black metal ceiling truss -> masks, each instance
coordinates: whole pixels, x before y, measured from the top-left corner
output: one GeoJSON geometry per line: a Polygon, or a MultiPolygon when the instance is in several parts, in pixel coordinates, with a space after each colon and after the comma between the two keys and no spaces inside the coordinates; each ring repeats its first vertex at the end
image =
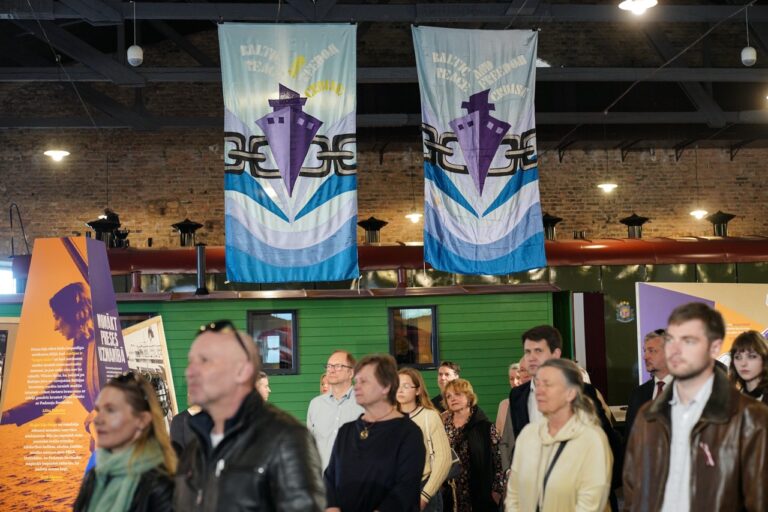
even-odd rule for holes
{"type": "MultiPolygon", "coordinates": [[[[511,21],[536,24],[560,22],[605,22],[620,23],[632,20],[632,14],[618,9],[613,3],[594,5],[535,3],[520,9],[521,1],[489,3],[446,3],[442,2],[403,4],[339,4],[330,0],[317,0],[316,7],[310,0],[291,0],[285,3],[277,3],[154,2],[136,2],[136,18],[143,20],[181,20],[289,22],[323,21],[334,22],[491,23],[504,26],[511,21]]],[[[33,20],[62,20],[85,19],[93,24],[118,24],[133,17],[133,6],[127,2],[115,3],[90,0],[31,0],[27,1],[1,0],[0,5],[0,19],[33,20]]],[[[717,23],[743,7],[736,5],[660,5],[644,14],[644,23],[717,23]]],[[[754,6],[750,8],[751,23],[768,23],[768,7],[754,6]]]]}

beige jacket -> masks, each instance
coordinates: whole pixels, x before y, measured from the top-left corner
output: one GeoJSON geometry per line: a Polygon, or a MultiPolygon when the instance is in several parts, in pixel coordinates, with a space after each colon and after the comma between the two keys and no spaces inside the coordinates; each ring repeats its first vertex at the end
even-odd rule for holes
{"type": "Polygon", "coordinates": [[[611,510],[607,504],[610,488],[612,469],[612,455],[606,436],[598,424],[589,420],[583,413],[576,413],[553,438],[549,433],[546,419],[526,426],[518,437],[508,483],[505,504],[506,512],[535,512],[541,493],[545,473],[560,443],[567,440],[567,444],[552,469],[541,505],[541,512],[559,512],[563,511],[584,512],[600,512],[611,510]]]}
{"type": "Polygon", "coordinates": [[[439,413],[435,410],[419,407],[410,414],[411,420],[418,425],[423,434],[426,450],[425,466],[422,479],[428,479],[421,494],[427,501],[436,495],[447,476],[451,466],[451,451],[450,444],[439,413]]]}

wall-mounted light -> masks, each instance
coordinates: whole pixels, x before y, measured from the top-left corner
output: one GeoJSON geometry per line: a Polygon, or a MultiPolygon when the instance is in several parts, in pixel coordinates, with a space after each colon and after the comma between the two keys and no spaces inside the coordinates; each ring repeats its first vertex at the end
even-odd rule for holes
{"type": "Polygon", "coordinates": [[[633,14],[639,16],[645,13],[648,9],[653,7],[657,5],[657,0],[624,0],[618,6],[620,9],[632,12],[633,14]]]}
{"type": "Polygon", "coordinates": [[[601,183],[596,186],[599,188],[605,193],[610,193],[618,187],[618,185],[614,183],[601,183]]]}
{"type": "Polygon", "coordinates": [[[705,210],[701,209],[696,209],[692,211],[689,214],[698,220],[700,220],[704,218],[709,213],[705,210]]]}
{"type": "Polygon", "coordinates": [[[53,160],[59,162],[63,160],[63,158],[70,155],[69,151],[58,149],[54,149],[52,150],[46,150],[43,154],[49,157],[53,160]]]}

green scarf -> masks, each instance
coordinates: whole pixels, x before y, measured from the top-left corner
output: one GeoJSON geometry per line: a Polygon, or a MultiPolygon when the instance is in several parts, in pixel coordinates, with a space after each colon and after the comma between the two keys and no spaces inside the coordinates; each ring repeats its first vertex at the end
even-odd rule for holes
{"type": "Polygon", "coordinates": [[[113,512],[127,512],[130,506],[142,475],[146,472],[162,464],[164,460],[162,451],[155,439],[148,441],[142,454],[131,460],[134,450],[134,446],[122,451],[115,453],[102,449],[97,449],[95,471],[95,486],[87,510],[91,512],[109,510],[113,512]]]}

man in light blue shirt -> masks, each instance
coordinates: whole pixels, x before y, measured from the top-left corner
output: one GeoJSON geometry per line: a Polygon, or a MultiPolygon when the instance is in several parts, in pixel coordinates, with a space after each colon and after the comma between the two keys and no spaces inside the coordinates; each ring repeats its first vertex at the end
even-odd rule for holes
{"type": "Polygon", "coordinates": [[[314,437],[321,457],[323,470],[327,467],[338,431],[341,425],[355,420],[363,413],[363,409],[357,403],[354,396],[352,382],[355,359],[348,351],[338,350],[331,354],[326,365],[327,379],[330,388],[328,393],[316,397],[310,402],[307,414],[307,426],[314,437]]]}

